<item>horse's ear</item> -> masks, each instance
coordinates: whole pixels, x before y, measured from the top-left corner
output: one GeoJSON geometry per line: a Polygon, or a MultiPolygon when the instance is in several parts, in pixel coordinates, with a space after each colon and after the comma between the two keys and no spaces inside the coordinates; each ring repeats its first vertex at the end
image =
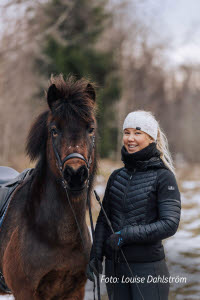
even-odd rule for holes
{"type": "Polygon", "coordinates": [[[55,84],[52,84],[49,88],[47,94],[47,101],[50,109],[52,109],[53,103],[57,100],[61,98],[61,94],[59,90],[57,88],[55,84]]]}
{"type": "Polygon", "coordinates": [[[92,84],[88,83],[86,87],[86,92],[90,97],[93,101],[94,103],[96,100],[96,93],[94,88],[92,84]]]}

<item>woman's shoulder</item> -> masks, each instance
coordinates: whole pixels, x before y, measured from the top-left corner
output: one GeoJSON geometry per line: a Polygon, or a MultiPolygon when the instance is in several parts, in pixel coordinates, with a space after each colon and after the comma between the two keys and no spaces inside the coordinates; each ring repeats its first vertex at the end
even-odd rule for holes
{"type": "Polygon", "coordinates": [[[113,181],[118,173],[120,172],[125,168],[123,167],[118,169],[117,169],[113,171],[109,177],[108,181],[108,185],[110,185],[113,181]]]}
{"type": "Polygon", "coordinates": [[[120,168],[119,168],[113,171],[110,176],[109,179],[109,180],[115,177],[118,173],[124,169],[126,168],[122,167],[120,168]]]}
{"type": "Polygon", "coordinates": [[[163,168],[163,169],[158,170],[157,181],[158,185],[161,186],[168,186],[170,187],[177,186],[177,181],[175,175],[171,170],[167,168],[163,168]]]}
{"type": "Polygon", "coordinates": [[[158,171],[158,177],[166,177],[175,178],[175,174],[167,167],[164,165],[164,167],[159,169],[158,169],[157,173],[158,171]]]}
{"type": "Polygon", "coordinates": [[[121,171],[120,170],[124,169],[123,168],[119,168],[119,169],[114,170],[109,177],[106,185],[105,196],[108,192],[109,194],[110,188],[111,188],[115,178],[116,178],[117,173],[121,171]]]}

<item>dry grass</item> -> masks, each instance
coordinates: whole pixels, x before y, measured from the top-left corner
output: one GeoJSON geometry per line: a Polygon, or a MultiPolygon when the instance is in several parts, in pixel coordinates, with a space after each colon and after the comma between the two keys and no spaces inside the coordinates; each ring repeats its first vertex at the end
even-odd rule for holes
{"type": "Polygon", "coordinates": [[[24,169],[29,168],[34,168],[35,164],[36,163],[30,163],[29,158],[23,154],[24,155],[13,156],[13,158],[12,158],[8,161],[2,163],[2,165],[11,167],[12,168],[13,168],[19,172],[22,172],[24,169]]]}
{"type": "Polygon", "coordinates": [[[182,167],[183,166],[178,166],[177,169],[177,176],[178,180],[182,181],[185,180],[200,180],[200,164],[196,164],[196,163],[194,164],[186,164],[182,167]]]}

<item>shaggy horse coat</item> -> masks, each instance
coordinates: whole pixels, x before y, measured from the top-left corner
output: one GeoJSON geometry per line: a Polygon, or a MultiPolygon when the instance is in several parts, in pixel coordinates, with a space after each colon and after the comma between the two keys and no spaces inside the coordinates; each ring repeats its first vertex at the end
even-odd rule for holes
{"type": "Polygon", "coordinates": [[[47,93],[47,101],[49,109],[38,116],[29,133],[27,141],[27,152],[32,161],[37,160],[37,164],[30,178],[17,188],[12,198],[3,223],[0,234],[0,267],[3,272],[7,285],[11,290],[16,300],[81,300],[84,296],[84,288],[86,281],[85,271],[89,256],[91,244],[90,237],[85,219],[87,204],[86,205],[87,192],[91,193],[96,167],[96,149],[92,147],[92,139],[95,135],[96,128],[95,111],[95,92],[92,84],[83,79],[76,82],[71,76],[66,82],[62,76],[51,78],[51,84],[47,93]],[[62,179],[53,148],[52,144],[53,140],[59,155],[62,160],[71,153],[80,153],[88,161],[90,156],[92,161],[89,172],[84,161],[78,158],[72,158],[64,163],[63,175],[68,185],[68,194],[80,226],[84,242],[83,246],[77,226],[64,189],[61,183],[62,179]],[[87,188],[87,179],[89,179],[89,187],[87,188]]]}

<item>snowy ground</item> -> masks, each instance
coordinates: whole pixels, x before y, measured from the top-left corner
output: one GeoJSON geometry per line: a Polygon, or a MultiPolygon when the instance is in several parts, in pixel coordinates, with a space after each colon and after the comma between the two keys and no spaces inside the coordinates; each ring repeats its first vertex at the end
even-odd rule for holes
{"type": "MultiPolygon", "coordinates": [[[[167,263],[169,268],[170,274],[174,276],[186,277],[188,282],[180,284],[171,284],[170,300],[200,300],[200,226],[200,181],[190,180],[181,181],[182,195],[182,206],[181,223],[178,231],[176,235],[168,239],[164,243],[167,263]]],[[[105,188],[105,184],[103,176],[98,176],[96,186],[95,188],[101,197],[102,198],[105,188]]],[[[93,300],[93,286],[91,282],[87,282],[86,286],[85,299],[83,300],[93,300]]],[[[11,296],[0,296],[0,300],[10,300],[14,298],[11,296]]],[[[105,286],[101,285],[101,291],[102,295],[106,295],[106,291],[105,286]]]]}
{"type": "Polygon", "coordinates": [[[179,230],[176,235],[170,238],[165,241],[165,250],[169,268],[172,275],[177,276],[186,277],[188,282],[181,284],[173,284],[171,287],[171,299],[184,300],[200,299],[200,228],[200,181],[182,181],[182,188],[183,189],[182,196],[182,204],[181,221],[180,225],[179,230]]]}

